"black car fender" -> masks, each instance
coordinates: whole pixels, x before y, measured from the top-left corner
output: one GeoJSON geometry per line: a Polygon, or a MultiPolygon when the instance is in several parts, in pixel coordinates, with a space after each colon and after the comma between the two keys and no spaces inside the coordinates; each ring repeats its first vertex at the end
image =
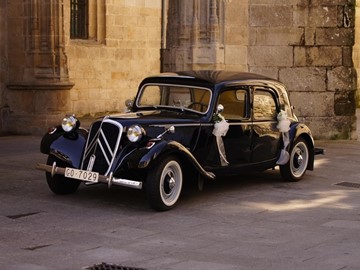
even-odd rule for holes
{"type": "Polygon", "coordinates": [[[69,133],[64,132],[60,127],[54,132],[45,134],[42,139],[40,148],[42,153],[55,156],[57,158],[63,161],[70,166],[75,168],[79,168],[81,162],[83,151],[85,147],[87,134],[87,130],[80,129],[73,132],[69,133]]]}
{"type": "Polygon", "coordinates": [[[214,174],[205,170],[190,151],[184,146],[178,142],[174,141],[160,140],[162,141],[157,141],[154,145],[145,152],[143,147],[142,150],[142,154],[134,152],[130,158],[132,164],[135,165],[134,160],[135,156],[137,160],[136,164],[138,169],[143,169],[150,168],[158,163],[159,158],[165,155],[173,154],[181,158],[181,159],[185,159],[190,162],[197,171],[204,176],[211,179],[215,178],[214,174]]]}
{"type": "Polygon", "coordinates": [[[40,145],[40,152],[44,154],[49,154],[50,152],[50,148],[51,144],[61,136],[63,136],[65,132],[64,132],[60,126],[58,126],[52,128],[51,131],[47,132],[42,138],[40,145]]]}
{"type": "Polygon", "coordinates": [[[289,147],[291,147],[294,142],[300,137],[304,139],[307,143],[309,151],[309,161],[307,169],[309,170],[313,170],[314,169],[314,165],[315,147],[313,137],[312,137],[310,129],[304,124],[297,123],[293,125],[292,124],[290,131],[290,143],[289,147]]]}

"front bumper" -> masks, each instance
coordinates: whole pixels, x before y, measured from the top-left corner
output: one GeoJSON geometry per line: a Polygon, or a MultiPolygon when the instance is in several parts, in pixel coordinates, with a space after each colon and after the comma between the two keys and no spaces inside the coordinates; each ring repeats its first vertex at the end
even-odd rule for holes
{"type": "MultiPolygon", "coordinates": [[[[109,176],[101,175],[99,175],[98,182],[99,183],[103,183],[107,184],[109,188],[113,185],[123,186],[125,187],[137,189],[142,189],[142,185],[143,183],[139,181],[129,180],[130,179],[117,178],[113,177],[112,172],[109,176]]],[[[65,168],[56,166],[56,162],[54,162],[53,165],[41,164],[37,164],[36,169],[44,171],[50,173],[53,177],[55,174],[64,175],[65,175],[65,168]]]]}

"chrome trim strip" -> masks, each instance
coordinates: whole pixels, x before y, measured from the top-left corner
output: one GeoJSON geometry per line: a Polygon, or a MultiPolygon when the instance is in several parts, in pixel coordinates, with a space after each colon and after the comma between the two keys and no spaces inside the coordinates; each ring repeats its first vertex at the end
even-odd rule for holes
{"type": "MultiPolygon", "coordinates": [[[[150,125],[150,127],[155,127],[166,128],[170,126],[178,127],[197,126],[207,127],[208,126],[214,126],[214,123],[192,123],[188,124],[168,124],[154,125],[150,125]]],[[[265,124],[276,124],[279,122],[275,121],[264,121],[254,122],[248,121],[250,122],[228,122],[230,126],[231,125],[235,125],[233,126],[240,125],[246,125],[265,124]]]]}
{"type": "Polygon", "coordinates": [[[167,128],[171,126],[178,127],[195,126],[195,127],[198,126],[204,126],[208,125],[210,126],[215,124],[209,124],[195,123],[191,123],[189,124],[167,124],[151,125],[148,126],[152,127],[156,127],[167,128]]]}
{"type": "Polygon", "coordinates": [[[103,155],[109,167],[110,166],[110,162],[111,163],[107,155],[106,154],[106,153],[102,144],[99,138],[97,141],[97,143],[101,149],[103,155]]]}
{"type": "Polygon", "coordinates": [[[250,122],[244,122],[238,123],[240,122],[236,123],[229,123],[230,126],[244,126],[251,125],[254,123],[250,122]]]}
{"type": "Polygon", "coordinates": [[[268,120],[270,121],[257,121],[251,122],[253,125],[258,124],[276,124],[279,122],[272,120],[268,120]]]}
{"type": "MultiPolygon", "coordinates": [[[[87,141],[82,161],[81,168],[83,168],[85,159],[91,154],[95,152],[97,144],[100,148],[102,153],[105,158],[108,165],[108,169],[104,175],[107,176],[109,173],[115,159],[115,156],[119,148],[120,142],[122,136],[123,130],[123,126],[119,123],[116,121],[109,119],[106,116],[101,123],[99,129],[91,141],[87,141]],[[102,129],[102,127],[104,123],[108,123],[113,125],[118,128],[119,131],[117,139],[115,145],[114,149],[111,148],[109,144],[105,134],[102,129]],[[110,154],[108,155],[106,151],[105,152],[105,147],[108,148],[107,149],[110,154]],[[102,138],[103,142],[100,142],[102,138]],[[105,143],[104,147],[103,143],[105,143]]],[[[90,128],[90,132],[91,134],[91,130],[90,128]]]]}

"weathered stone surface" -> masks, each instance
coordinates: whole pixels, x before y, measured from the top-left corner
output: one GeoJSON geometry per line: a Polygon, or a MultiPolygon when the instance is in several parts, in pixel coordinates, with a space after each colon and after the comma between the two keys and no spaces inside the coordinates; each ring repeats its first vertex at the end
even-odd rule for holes
{"type": "Polygon", "coordinates": [[[268,5],[250,5],[250,20],[249,22],[251,27],[286,27],[292,24],[292,7],[289,5],[272,5],[266,4],[268,5]]]}
{"type": "Polygon", "coordinates": [[[290,91],[299,91],[312,92],[325,91],[326,87],[326,68],[316,68],[312,67],[312,68],[301,67],[299,68],[286,68],[280,69],[279,76],[279,80],[286,84],[290,91]]]}
{"type": "Polygon", "coordinates": [[[355,27],[355,10],[354,6],[344,5],[346,6],[338,6],[338,26],[343,27],[349,28],[350,26],[351,28],[355,27]]]}
{"type": "Polygon", "coordinates": [[[332,5],[336,6],[341,5],[355,5],[355,0],[311,0],[311,4],[315,6],[321,5],[325,5],[329,6],[332,5]]]}
{"type": "Polygon", "coordinates": [[[356,126],[356,120],[355,116],[336,116],[334,117],[299,117],[299,120],[308,125],[311,130],[313,135],[315,139],[357,139],[356,126]]]}
{"type": "Polygon", "coordinates": [[[343,51],[341,47],[331,46],[327,46],[305,47],[294,47],[294,66],[311,66],[315,67],[322,66],[341,66],[343,63],[342,59],[343,55],[343,51]]]}
{"type": "Polygon", "coordinates": [[[249,71],[254,73],[263,75],[274,79],[278,79],[279,68],[275,67],[251,67],[249,70],[249,71]]]}
{"type": "Polygon", "coordinates": [[[303,45],[308,46],[310,46],[315,45],[316,33],[316,28],[310,27],[306,27],[305,30],[305,44],[303,45]]]}
{"type": "Polygon", "coordinates": [[[356,71],[354,68],[342,67],[337,67],[327,72],[327,89],[331,91],[342,90],[350,91],[356,89],[356,71]]]}
{"type": "Polygon", "coordinates": [[[277,66],[292,66],[293,62],[293,51],[292,47],[286,46],[253,46],[249,48],[249,54],[248,58],[250,66],[262,66],[266,67],[277,66]]]}
{"type": "MultiPolygon", "coordinates": [[[[37,25],[37,14],[29,15],[29,6],[34,3],[49,3],[45,0],[31,1],[0,1],[0,131],[11,126],[10,122],[17,118],[22,125],[28,121],[29,130],[37,130],[37,124],[48,126],[50,121],[57,121],[66,112],[75,112],[79,115],[96,115],[106,111],[123,111],[124,100],[135,95],[138,84],[142,77],[162,70],[169,71],[184,69],[207,69],[212,68],[259,73],[283,81],[288,87],[303,120],[311,125],[314,134],[330,138],[351,138],[355,98],[352,94],[356,88],[356,76],[352,65],[358,65],[360,46],[353,47],[355,36],[355,14],[355,0],[270,0],[213,1],[209,0],[193,1],[174,0],[166,1],[168,9],[165,40],[161,40],[161,0],[146,0],[136,1],[126,0],[90,1],[89,40],[71,40],[69,35],[70,23],[70,1],[52,1],[63,5],[63,15],[64,45],[56,48],[64,48],[66,56],[59,62],[69,69],[60,69],[75,85],[73,89],[62,94],[56,90],[48,92],[30,89],[27,93],[7,90],[5,81],[16,81],[22,78],[31,78],[33,70],[22,68],[26,64],[37,64],[26,59],[30,45],[38,45],[36,37],[37,25]],[[9,25],[19,30],[8,35],[9,25]]],[[[43,19],[49,15],[37,10],[43,19]]],[[[44,60],[40,57],[47,66],[51,57],[44,60]]],[[[22,130],[16,126],[12,130],[22,130]]]]}
{"type": "Polygon", "coordinates": [[[350,46],[354,45],[354,29],[352,28],[317,28],[316,31],[316,45],[339,46],[350,46]]]}
{"type": "MultiPolygon", "coordinates": [[[[253,5],[288,5],[298,5],[304,2],[309,0],[271,0],[271,2],[268,1],[270,0],[252,0],[249,2],[253,5]]],[[[246,1],[248,0],[244,0],[246,1]]]]}
{"type": "Polygon", "coordinates": [[[245,46],[226,46],[225,53],[225,60],[228,66],[229,65],[237,65],[240,63],[246,63],[247,61],[247,47],[245,46]]]}
{"type": "Polygon", "coordinates": [[[278,46],[291,45],[300,45],[303,43],[304,35],[304,28],[286,27],[268,27],[264,28],[260,26],[259,28],[255,28],[251,36],[250,45],[274,45],[278,46]]]}
{"type": "Polygon", "coordinates": [[[343,66],[348,67],[352,67],[354,66],[353,55],[353,51],[352,47],[343,47],[343,66]]]}
{"type": "Polygon", "coordinates": [[[338,6],[330,6],[322,5],[320,6],[310,6],[309,9],[307,21],[307,25],[311,26],[312,27],[337,27],[338,23],[338,6]]]}
{"type": "Polygon", "coordinates": [[[296,114],[300,117],[331,117],[335,115],[333,106],[334,102],[334,92],[291,92],[289,96],[293,105],[295,106],[295,110],[296,114]]]}
{"type": "Polygon", "coordinates": [[[297,27],[304,27],[308,25],[307,23],[309,11],[309,9],[307,5],[297,5],[299,6],[295,6],[293,12],[293,25],[297,27]]]}
{"type": "Polygon", "coordinates": [[[355,98],[356,94],[355,91],[337,91],[335,94],[334,110],[336,115],[339,116],[351,116],[355,114],[356,110],[356,105],[355,98]]]}

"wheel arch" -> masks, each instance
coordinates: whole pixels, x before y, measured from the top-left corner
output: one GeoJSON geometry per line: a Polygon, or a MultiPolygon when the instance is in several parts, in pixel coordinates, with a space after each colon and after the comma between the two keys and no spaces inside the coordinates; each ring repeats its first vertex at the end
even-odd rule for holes
{"type": "Polygon", "coordinates": [[[46,154],[51,155],[61,160],[70,166],[75,168],[79,168],[82,158],[83,152],[86,142],[86,135],[81,132],[75,132],[71,134],[67,134],[55,135],[49,140],[50,136],[46,141],[48,150],[46,154]]]}
{"type": "Polygon", "coordinates": [[[138,164],[138,168],[145,169],[150,169],[158,163],[158,161],[170,155],[174,155],[180,161],[184,168],[188,168],[190,167],[202,175],[207,178],[214,179],[215,175],[211,172],[207,172],[201,165],[189,150],[181,144],[175,141],[163,141],[158,144],[141,158],[138,164]]]}

